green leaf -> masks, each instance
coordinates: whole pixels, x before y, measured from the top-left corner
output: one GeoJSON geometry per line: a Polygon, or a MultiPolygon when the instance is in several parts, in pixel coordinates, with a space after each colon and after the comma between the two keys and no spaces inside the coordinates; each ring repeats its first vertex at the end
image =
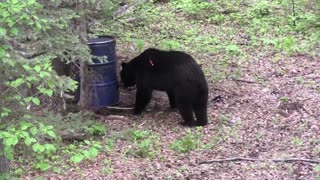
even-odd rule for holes
{"type": "Polygon", "coordinates": [[[39,72],[41,71],[41,67],[37,65],[34,67],[34,71],[35,69],[38,73],[39,72]]]}
{"type": "Polygon", "coordinates": [[[88,140],[84,140],[84,143],[88,145],[90,145],[92,143],[88,140]]]}
{"type": "Polygon", "coordinates": [[[75,155],[70,158],[70,161],[75,162],[73,163],[77,163],[81,162],[84,158],[85,157],[81,154],[79,153],[75,155]]]}
{"type": "Polygon", "coordinates": [[[28,64],[23,64],[23,68],[28,71],[32,69],[28,64]]]}
{"type": "Polygon", "coordinates": [[[34,97],[30,96],[23,99],[27,102],[30,102],[33,98],[34,97]]]}
{"type": "Polygon", "coordinates": [[[1,9],[1,11],[0,15],[4,18],[8,17],[9,15],[10,17],[10,14],[7,10],[1,9]]]}
{"type": "Polygon", "coordinates": [[[5,55],[5,49],[4,48],[0,48],[0,57],[4,57],[5,55]]]}
{"type": "Polygon", "coordinates": [[[56,148],[53,144],[45,144],[44,146],[46,150],[52,152],[56,152],[57,149],[56,148]]]}
{"type": "Polygon", "coordinates": [[[89,150],[91,157],[95,157],[99,154],[99,150],[93,147],[89,149],[89,150]]]}
{"type": "Polygon", "coordinates": [[[8,31],[4,28],[1,28],[0,26],[0,34],[1,36],[5,36],[7,32],[8,31]]]}
{"type": "Polygon", "coordinates": [[[44,152],[45,148],[44,146],[39,144],[40,143],[35,143],[32,147],[33,151],[39,153],[37,152],[41,153],[44,152]]]}
{"type": "Polygon", "coordinates": [[[36,127],[32,127],[30,130],[30,131],[32,135],[36,135],[39,131],[36,127]]]}
{"type": "Polygon", "coordinates": [[[10,114],[9,113],[13,112],[11,110],[5,107],[2,107],[2,111],[0,116],[2,117],[6,117],[10,114]]]}
{"type": "Polygon", "coordinates": [[[45,92],[47,95],[51,97],[53,94],[53,90],[51,89],[47,89],[45,92]]]}
{"type": "Polygon", "coordinates": [[[15,81],[11,81],[10,84],[11,86],[16,88],[20,86],[24,81],[24,79],[20,78],[16,79],[15,81]]]}
{"type": "Polygon", "coordinates": [[[43,162],[38,162],[40,163],[37,163],[35,168],[40,169],[42,171],[46,171],[52,167],[47,163],[43,162]]]}
{"type": "Polygon", "coordinates": [[[50,73],[49,73],[45,71],[41,71],[40,74],[41,79],[42,78],[46,77],[50,77],[51,76],[50,73]]]}
{"type": "Polygon", "coordinates": [[[47,131],[47,133],[50,137],[55,138],[56,138],[56,133],[55,135],[54,131],[49,131],[51,130],[47,131]]]}
{"type": "Polygon", "coordinates": [[[24,142],[27,146],[30,146],[32,142],[33,143],[37,142],[38,141],[34,138],[26,138],[24,142]]]}
{"type": "Polygon", "coordinates": [[[3,139],[5,141],[3,141],[6,147],[7,146],[15,146],[18,142],[18,138],[14,136],[10,136],[12,137],[8,137],[3,139]]]}
{"type": "Polygon", "coordinates": [[[54,167],[53,170],[54,172],[60,174],[61,173],[61,169],[58,167],[54,167]]]}
{"type": "Polygon", "coordinates": [[[39,31],[40,30],[42,29],[42,25],[38,22],[36,22],[36,27],[39,31]]]}
{"type": "Polygon", "coordinates": [[[10,31],[12,35],[16,36],[17,34],[18,36],[19,30],[16,28],[12,28],[10,31]]]}
{"type": "Polygon", "coordinates": [[[55,83],[51,80],[50,82],[50,79],[47,83],[48,85],[51,89],[54,88],[55,83]]]}
{"type": "Polygon", "coordinates": [[[33,126],[33,124],[32,123],[28,123],[28,122],[23,121],[21,122],[20,123],[21,128],[19,129],[24,130],[28,129],[28,128],[33,126]]]}
{"type": "Polygon", "coordinates": [[[91,155],[89,151],[85,150],[82,151],[84,157],[89,158],[91,157],[91,155]]]}
{"type": "Polygon", "coordinates": [[[40,100],[37,98],[32,98],[32,102],[36,105],[40,105],[40,100]]]}

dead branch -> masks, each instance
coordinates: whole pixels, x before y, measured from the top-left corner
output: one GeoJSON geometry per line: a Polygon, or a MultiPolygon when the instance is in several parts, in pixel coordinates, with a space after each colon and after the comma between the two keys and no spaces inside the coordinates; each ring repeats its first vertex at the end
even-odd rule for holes
{"type": "Polygon", "coordinates": [[[234,158],[219,159],[215,159],[207,161],[201,161],[197,163],[200,164],[207,164],[218,163],[238,161],[252,161],[250,162],[258,161],[262,162],[265,161],[280,162],[284,162],[288,163],[293,162],[299,162],[316,163],[320,163],[320,161],[316,160],[301,158],[297,158],[279,159],[258,159],[252,158],[236,157],[232,157],[234,158]]]}
{"type": "Polygon", "coordinates": [[[20,51],[14,51],[15,53],[16,54],[26,59],[31,59],[37,56],[39,56],[45,54],[45,51],[32,51],[28,52],[20,51]]]}
{"type": "Polygon", "coordinates": [[[214,90],[215,90],[219,91],[224,92],[231,95],[235,95],[239,96],[240,95],[232,90],[227,90],[215,87],[216,88],[211,88],[214,90]]]}
{"type": "Polygon", "coordinates": [[[106,117],[103,117],[108,120],[123,120],[127,121],[128,119],[128,117],[116,115],[110,115],[106,117]]]}
{"type": "Polygon", "coordinates": [[[10,39],[10,40],[4,42],[7,44],[11,46],[11,50],[17,55],[25,59],[31,59],[37,56],[38,56],[42,55],[46,53],[44,49],[42,48],[41,47],[41,43],[39,43],[39,41],[34,42],[30,43],[23,43],[19,42],[14,39],[10,39]],[[37,49],[35,50],[30,50],[32,49],[37,49]]]}
{"type": "Polygon", "coordinates": [[[61,139],[64,141],[74,141],[74,140],[78,141],[82,141],[88,139],[89,136],[87,134],[83,133],[65,133],[61,135],[61,139]]]}
{"type": "Polygon", "coordinates": [[[256,82],[247,80],[237,79],[235,78],[231,78],[231,80],[238,82],[242,82],[252,84],[262,84],[260,82],[256,82]]]}

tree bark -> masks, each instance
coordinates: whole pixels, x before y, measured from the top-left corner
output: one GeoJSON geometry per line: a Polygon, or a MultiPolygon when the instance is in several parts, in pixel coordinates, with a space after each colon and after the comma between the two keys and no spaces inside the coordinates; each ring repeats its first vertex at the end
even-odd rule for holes
{"type": "MultiPolygon", "coordinates": [[[[8,159],[3,155],[5,154],[0,154],[0,176],[1,178],[1,174],[5,174],[9,173],[10,168],[8,159]]],[[[0,152],[4,152],[4,148],[3,150],[4,147],[1,139],[0,141],[0,152]]]]}
{"type": "MultiPolygon", "coordinates": [[[[87,62],[84,62],[86,61],[80,59],[80,84],[80,93],[79,106],[83,109],[88,109],[89,107],[89,87],[87,83],[88,83],[88,74],[89,76],[87,62]]],[[[81,43],[86,44],[87,42],[87,31],[88,33],[87,19],[86,15],[84,15],[80,18],[78,18],[75,22],[76,26],[75,27],[81,41],[81,43]]],[[[85,12],[86,4],[87,3],[80,3],[77,7],[77,11],[81,12],[85,12]]]]}

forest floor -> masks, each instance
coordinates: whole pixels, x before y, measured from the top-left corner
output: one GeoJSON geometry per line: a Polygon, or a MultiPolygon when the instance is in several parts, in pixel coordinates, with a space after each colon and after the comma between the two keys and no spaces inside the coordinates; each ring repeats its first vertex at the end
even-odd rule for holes
{"type": "MultiPolygon", "coordinates": [[[[168,99],[163,92],[155,92],[152,101],[145,112],[140,116],[132,116],[130,111],[118,112],[109,112],[100,116],[100,120],[106,123],[110,132],[117,133],[132,128],[151,131],[157,138],[158,146],[152,150],[156,155],[152,158],[141,158],[129,152],[133,145],[128,139],[117,138],[114,148],[107,153],[102,153],[93,161],[81,163],[77,169],[71,168],[62,175],[47,173],[42,176],[46,179],[165,179],[281,179],[315,179],[320,177],[320,173],[315,171],[316,164],[304,161],[282,162],[273,162],[272,159],[287,159],[294,158],[319,160],[320,154],[320,95],[318,87],[320,82],[320,58],[301,56],[289,57],[284,61],[274,63],[269,59],[262,59],[241,68],[247,73],[240,79],[224,80],[214,85],[210,83],[210,102],[208,108],[210,123],[201,130],[201,146],[187,153],[179,153],[172,150],[170,144],[185,135],[190,129],[194,132],[195,128],[189,128],[179,125],[181,118],[179,114],[169,109],[168,99]],[[229,158],[243,158],[262,159],[266,161],[252,161],[242,160],[228,161],[229,158]],[[199,163],[213,159],[225,159],[225,161],[206,164],[199,163]],[[212,102],[215,97],[219,97],[220,101],[212,102]],[[261,77],[259,82],[254,76],[261,77]],[[281,68],[281,73],[275,70],[281,68]]],[[[121,105],[131,106],[134,102],[135,90],[121,89],[121,105]]]]}
{"type": "MultiPolygon", "coordinates": [[[[107,110],[99,115],[99,120],[107,126],[107,136],[116,136],[113,148],[107,152],[100,153],[97,158],[80,163],[77,168],[70,168],[60,174],[47,172],[41,175],[46,179],[204,179],[221,179],[225,180],[238,179],[252,180],[261,179],[320,179],[319,164],[305,161],[307,159],[320,161],[320,57],[304,55],[278,55],[249,47],[245,52],[250,55],[248,61],[240,63],[231,64],[222,71],[232,72],[236,69],[241,69],[241,76],[232,78],[223,78],[215,83],[211,78],[212,73],[206,73],[210,88],[208,110],[209,124],[201,129],[184,127],[180,125],[181,117],[177,112],[170,110],[167,96],[162,92],[154,92],[152,100],[144,113],[139,116],[132,116],[130,110],[114,111],[107,110]],[[185,153],[180,153],[173,150],[172,145],[178,139],[182,138],[191,133],[195,138],[188,142],[191,147],[199,137],[200,143],[192,150],[185,153]],[[131,130],[148,131],[150,136],[134,142],[124,134],[131,130]],[[276,162],[272,160],[284,160],[296,157],[295,161],[281,162],[276,162]],[[202,162],[220,159],[222,162],[203,163],[202,162]],[[261,57],[250,53],[263,53],[261,57]],[[140,157],[144,154],[148,157],[140,157]]],[[[212,67],[211,62],[219,61],[220,55],[190,53],[202,64],[205,72],[212,67]]],[[[135,89],[120,89],[120,106],[129,107],[134,105],[135,89]]],[[[118,48],[119,61],[126,61],[135,56],[125,51],[131,49],[120,42],[118,48]]],[[[209,33],[216,35],[221,26],[209,33]]],[[[35,174],[30,174],[26,179],[33,179],[35,174]]],[[[204,26],[203,33],[211,30],[204,26]]],[[[225,32],[220,31],[220,35],[225,32]]],[[[243,37],[240,33],[238,37],[243,37]]]]}

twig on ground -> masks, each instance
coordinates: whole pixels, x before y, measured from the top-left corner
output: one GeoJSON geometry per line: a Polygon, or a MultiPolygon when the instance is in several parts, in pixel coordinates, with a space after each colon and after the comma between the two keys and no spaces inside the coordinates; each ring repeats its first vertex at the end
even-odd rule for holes
{"type": "Polygon", "coordinates": [[[262,84],[260,82],[256,82],[247,80],[237,79],[235,78],[231,78],[231,80],[238,82],[242,82],[252,84],[262,84]]]}
{"type": "Polygon", "coordinates": [[[128,117],[124,116],[114,115],[110,115],[108,116],[101,116],[105,121],[114,120],[128,121],[129,120],[128,117]]]}
{"type": "Polygon", "coordinates": [[[233,91],[229,91],[224,89],[218,88],[213,88],[211,89],[215,90],[227,93],[233,95],[239,95],[239,94],[233,91]]]}
{"type": "Polygon", "coordinates": [[[201,161],[197,163],[200,164],[204,164],[219,163],[233,161],[252,161],[250,162],[259,161],[264,161],[281,162],[296,162],[300,161],[301,162],[316,163],[320,163],[320,161],[316,160],[300,158],[296,158],[280,159],[258,159],[252,158],[236,157],[232,157],[234,158],[219,159],[215,159],[207,161],[201,161]]]}

